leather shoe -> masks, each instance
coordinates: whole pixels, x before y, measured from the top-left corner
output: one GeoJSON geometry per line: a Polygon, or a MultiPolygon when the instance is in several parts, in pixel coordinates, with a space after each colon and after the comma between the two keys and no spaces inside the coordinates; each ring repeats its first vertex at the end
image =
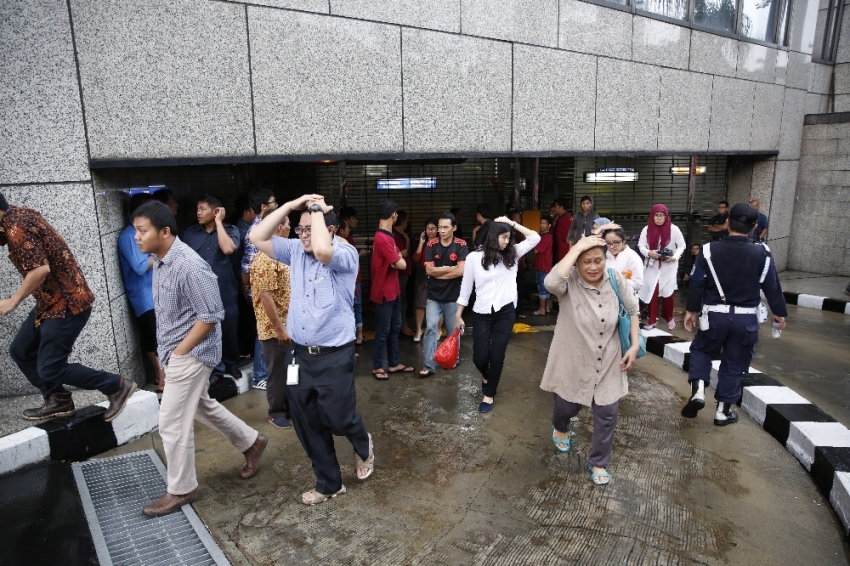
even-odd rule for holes
{"type": "Polygon", "coordinates": [[[150,505],[143,507],[142,511],[145,515],[154,516],[161,516],[172,512],[183,505],[195,500],[197,495],[197,490],[193,490],[185,495],[175,495],[168,492],[164,493],[160,498],[150,505]]]}
{"type": "Polygon", "coordinates": [[[23,410],[22,417],[27,420],[38,420],[65,417],[71,417],[75,416],[75,406],[72,398],[62,399],[57,396],[57,394],[53,394],[46,399],[41,407],[23,410]]]}
{"type": "Polygon", "coordinates": [[[119,390],[115,393],[108,396],[110,404],[103,416],[104,421],[109,422],[115,419],[123,410],[128,400],[136,390],[136,383],[122,377],[119,390]]]}
{"type": "Polygon", "coordinates": [[[229,375],[237,380],[242,378],[243,374],[238,366],[234,365],[229,367],[225,369],[225,374],[229,375]]]}
{"type": "Polygon", "coordinates": [[[243,479],[248,479],[255,475],[258,470],[261,457],[268,443],[267,437],[262,434],[259,434],[255,442],[248,450],[243,453],[246,458],[246,464],[240,472],[240,477],[243,479]]]}

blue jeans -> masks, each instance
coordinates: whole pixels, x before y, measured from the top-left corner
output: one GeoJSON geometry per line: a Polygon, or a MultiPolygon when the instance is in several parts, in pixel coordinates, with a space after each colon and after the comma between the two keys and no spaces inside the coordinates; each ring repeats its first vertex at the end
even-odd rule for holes
{"type": "Polygon", "coordinates": [[[457,306],[457,302],[440,302],[428,299],[426,307],[426,323],[427,329],[423,341],[424,346],[423,359],[423,364],[425,369],[432,372],[436,371],[436,364],[434,358],[438,339],[437,332],[441,314],[444,318],[444,322],[447,332],[447,336],[451,336],[455,329],[457,306]]]}
{"type": "Polygon", "coordinates": [[[353,305],[355,320],[355,328],[359,328],[363,327],[362,306],[362,293],[361,282],[356,282],[356,292],[354,298],[354,307],[353,305]]]}
{"type": "Polygon", "coordinates": [[[261,342],[258,337],[255,340],[253,368],[253,381],[255,384],[268,378],[268,369],[265,361],[261,342]]]}
{"type": "Polygon", "coordinates": [[[401,312],[401,298],[397,297],[394,301],[383,300],[382,304],[376,304],[375,315],[375,336],[373,346],[373,369],[384,369],[384,349],[386,348],[389,367],[399,366],[399,334],[401,330],[402,317],[401,312]]]}
{"type": "Polygon", "coordinates": [[[538,292],[539,299],[549,299],[549,293],[544,284],[545,277],[548,275],[548,272],[541,270],[535,270],[535,275],[538,292]]]}

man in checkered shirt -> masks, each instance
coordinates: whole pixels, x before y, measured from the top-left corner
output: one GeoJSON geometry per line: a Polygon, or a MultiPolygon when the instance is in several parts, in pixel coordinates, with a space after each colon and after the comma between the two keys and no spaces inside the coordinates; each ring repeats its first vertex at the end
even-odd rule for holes
{"type": "Polygon", "coordinates": [[[136,230],[135,241],[143,253],[152,253],[154,258],[153,289],[159,359],[165,370],[166,382],[159,413],[159,427],[167,462],[167,491],[156,501],[141,510],[148,515],[164,515],[195,499],[198,482],[195,467],[193,419],[196,419],[221,433],[246,457],[246,463],[239,475],[244,479],[252,477],[257,471],[260,459],[268,441],[266,437],[244,423],[208,395],[209,377],[222,355],[221,324],[224,314],[216,277],[209,265],[187,245],[175,236],[176,221],[170,209],[162,203],[150,202],[136,209],[133,215],[133,225],[136,230]]]}

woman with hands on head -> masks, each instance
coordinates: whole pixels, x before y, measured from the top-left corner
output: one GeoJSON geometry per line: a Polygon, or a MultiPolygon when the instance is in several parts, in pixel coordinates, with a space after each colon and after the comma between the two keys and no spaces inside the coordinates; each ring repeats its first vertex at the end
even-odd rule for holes
{"type": "Polygon", "coordinates": [[[462,316],[474,286],[477,293],[473,309],[475,320],[473,327],[473,361],[483,378],[482,385],[483,399],[479,406],[479,412],[486,413],[492,409],[502,371],[508,340],[513,328],[517,298],[516,278],[519,258],[533,249],[541,239],[538,233],[502,216],[493,220],[482,247],[468,254],[465,265],[456,315],[456,326],[462,333],[465,326],[462,316]],[[526,238],[522,243],[514,244],[511,237],[511,229],[515,229],[526,238]]]}
{"type": "Polygon", "coordinates": [[[601,237],[592,235],[581,238],[545,278],[544,284],[548,291],[557,297],[561,306],[540,388],[554,394],[552,441],[560,452],[570,451],[570,419],[578,414],[582,406],[591,406],[593,417],[593,437],[588,466],[594,485],[606,485],[612,480],[607,468],[613,449],[613,437],[616,424],[619,399],[628,394],[627,371],[634,365],[639,349],[638,302],[626,279],[614,270],[613,282],[606,267],[606,242],[601,237]],[[626,310],[631,317],[631,346],[627,352],[622,352],[618,329],[619,300],[613,286],[619,289],[626,310]]]}

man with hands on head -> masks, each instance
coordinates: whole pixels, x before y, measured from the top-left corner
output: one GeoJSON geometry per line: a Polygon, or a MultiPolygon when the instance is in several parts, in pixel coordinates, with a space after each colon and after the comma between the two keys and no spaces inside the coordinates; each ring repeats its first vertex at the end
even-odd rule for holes
{"type": "Polygon", "coordinates": [[[296,433],[311,461],[316,480],[315,488],[302,494],[301,502],[313,506],[345,492],[332,435],[345,436],[353,445],[357,478],[363,481],[371,475],[374,465],[372,441],[357,410],[353,371],[355,363],[355,329],[352,305],[358,262],[358,251],[342,238],[332,236],[338,220],[321,195],[309,194],[284,204],[267,216],[252,232],[252,240],[258,249],[273,259],[290,266],[291,297],[287,319],[287,331],[293,342],[291,353],[295,361],[287,367],[288,398],[296,433]],[[274,235],[275,230],[292,211],[305,208],[295,229],[299,240],[285,239],[274,235]]]}

